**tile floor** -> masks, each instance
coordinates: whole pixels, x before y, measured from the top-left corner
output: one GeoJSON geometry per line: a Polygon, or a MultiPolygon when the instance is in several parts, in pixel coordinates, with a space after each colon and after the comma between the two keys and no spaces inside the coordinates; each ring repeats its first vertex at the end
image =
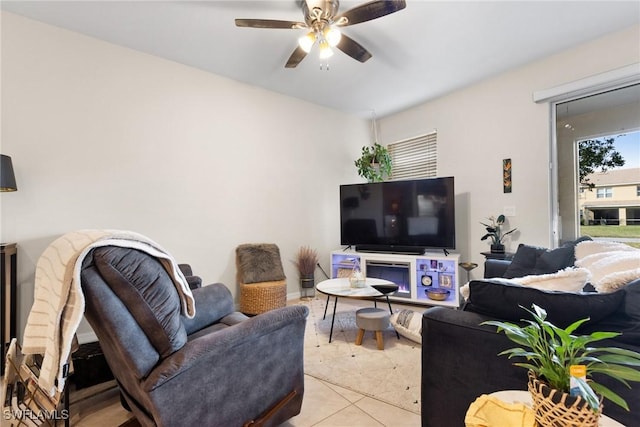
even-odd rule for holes
{"type": "MultiPolygon", "coordinates": [[[[357,393],[314,378],[307,375],[305,379],[305,393],[301,413],[285,423],[280,427],[372,427],[378,426],[401,427],[415,427],[420,426],[420,416],[416,414],[357,393]]],[[[117,391],[112,388],[86,400],[80,406],[72,405],[71,425],[75,427],[116,427],[126,422],[132,416],[120,406],[117,391]]]]}
{"type": "MultiPolygon", "coordinates": [[[[354,427],[363,426],[416,427],[421,425],[421,418],[418,414],[312,377],[305,374],[305,393],[301,413],[285,423],[280,427],[354,427]]],[[[116,427],[128,421],[132,416],[120,405],[118,391],[113,387],[81,399],[74,405],[74,399],[72,394],[71,425],[75,427],[116,427]]],[[[402,307],[394,305],[394,310],[402,307]]]]}
{"type": "Polygon", "coordinates": [[[305,396],[301,414],[285,423],[281,427],[309,427],[313,426],[324,427],[390,426],[397,427],[405,427],[420,426],[420,416],[414,413],[385,403],[346,389],[321,381],[309,376],[305,376],[305,396]]]}

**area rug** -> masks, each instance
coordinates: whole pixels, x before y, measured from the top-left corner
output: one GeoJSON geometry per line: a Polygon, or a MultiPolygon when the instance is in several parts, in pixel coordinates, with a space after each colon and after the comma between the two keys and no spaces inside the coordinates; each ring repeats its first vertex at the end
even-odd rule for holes
{"type": "MultiPolygon", "coordinates": [[[[415,413],[420,414],[421,345],[400,336],[399,340],[391,326],[384,333],[384,350],[377,350],[374,332],[367,332],[361,346],[356,346],[355,342],[358,329],[355,323],[355,311],[361,307],[372,306],[373,302],[343,298],[339,298],[337,307],[332,342],[328,343],[334,301],[332,297],[324,320],[323,316],[327,300],[325,296],[319,295],[308,301],[300,301],[309,307],[310,311],[306,329],[305,340],[304,368],[307,375],[379,400],[415,413]]],[[[394,311],[398,309],[394,304],[394,311]]]]}

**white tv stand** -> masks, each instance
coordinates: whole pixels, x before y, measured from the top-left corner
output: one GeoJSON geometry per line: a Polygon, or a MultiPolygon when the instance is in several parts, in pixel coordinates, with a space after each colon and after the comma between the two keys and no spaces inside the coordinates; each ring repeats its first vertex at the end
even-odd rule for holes
{"type": "Polygon", "coordinates": [[[399,285],[399,291],[389,299],[400,301],[405,301],[413,303],[438,306],[459,307],[460,302],[458,272],[459,254],[450,253],[446,255],[442,253],[429,252],[419,255],[398,254],[367,252],[358,252],[350,250],[336,250],[331,252],[331,278],[342,277],[348,277],[351,273],[356,260],[366,277],[375,277],[389,280],[399,285]],[[429,299],[425,292],[429,287],[450,289],[450,294],[446,300],[440,301],[429,299]]]}

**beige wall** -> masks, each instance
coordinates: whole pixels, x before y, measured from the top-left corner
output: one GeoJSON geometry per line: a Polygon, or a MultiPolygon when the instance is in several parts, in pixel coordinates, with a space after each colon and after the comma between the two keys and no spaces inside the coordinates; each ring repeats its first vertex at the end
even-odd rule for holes
{"type": "Polygon", "coordinates": [[[143,233],[163,245],[179,261],[190,262],[206,283],[222,281],[236,293],[234,249],[238,244],[248,242],[274,242],[280,246],[290,295],[299,292],[298,277],[291,260],[300,245],[310,245],[320,251],[326,272],[330,251],[339,245],[338,184],[360,181],[352,162],[369,139],[370,126],[367,121],[171,62],[36,22],[8,13],[2,13],[2,154],[12,155],[20,191],[2,194],[1,240],[18,243],[20,318],[21,331],[32,302],[34,272],[37,259],[48,244],[65,232],[83,228],[131,229],[143,233]]]}
{"type": "MultiPolygon", "coordinates": [[[[507,250],[514,251],[519,243],[549,246],[553,243],[550,198],[550,143],[551,139],[550,108],[548,104],[535,104],[532,99],[532,93],[628,65],[640,62],[640,27],[636,26],[536,62],[399,113],[378,120],[380,140],[386,143],[426,133],[434,129],[438,129],[438,143],[439,175],[456,177],[457,209],[457,241],[462,260],[481,263],[484,259],[479,253],[488,250],[488,244],[479,240],[484,230],[479,222],[488,216],[503,213],[505,208],[514,208],[516,215],[508,217],[508,226],[519,228],[507,245],[507,250]],[[503,194],[501,169],[503,158],[511,158],[513,170],[513,193],[503,194]]],[[[482,269],[477,269],[471,273],[476,277],[482,274],[482,269]]]]}
{"type": "MultiPolygon", "coordinates": [[[[20,329],[31,306],[35,263],[50,241],[70,230],[85,228],[116,228],[136,230],[158,241],[180,261],[189,261],[206,282],[223,281],[235,292],[234,247],[243,242],[273,241],[281,247],[291,296],[298,291],[297,276],[290,261],[300,244],[318,248],[326,271],[329,251],[339,245],[338,185],[360,180],[353,165],[361,146],[370,142],[369,124],[364,120],[50,26],[2,12],[2,96],[1,152],[13,156],[20,191],[2,194],[0,238],[19,244],[20,329]]],[[[520,230],[510,248],[521,242],[544,245],[549,243],[549,107],[532,103],[532,92],[639,61],[639,30],[635,27],[491,79],[379,121],[380,139],[385,143],[439,129],[439,176],[456,176],[457,240],[462,260],[481,262],[480,252],[489,248],[481,239],[483,217],[500,213],[505,206],[516,208],[516,216],[508,220],[520,230]],[[513,158],[513,194],[502,194],[501,159],[513,158]]],[[[480,267],[471,276],[482,275],[480,267]]]]}
{"type": "Polygon", "coordinates": [[[638,187],[640,184],[632,185],[613,187],[613,199],[633,200],[638,198],[638,187]]]}

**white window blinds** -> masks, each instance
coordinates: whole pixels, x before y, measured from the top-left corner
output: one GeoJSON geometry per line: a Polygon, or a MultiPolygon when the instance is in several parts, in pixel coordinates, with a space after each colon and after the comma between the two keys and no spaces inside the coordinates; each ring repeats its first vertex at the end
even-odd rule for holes
{"type": "Polygon", "coordinates": [[[390,144],[387,147],[392,158],[392,173],[389,179],[394,180],[425,178],[437,176],[437,132],[435,131],[428,134],[390,144]]]}

